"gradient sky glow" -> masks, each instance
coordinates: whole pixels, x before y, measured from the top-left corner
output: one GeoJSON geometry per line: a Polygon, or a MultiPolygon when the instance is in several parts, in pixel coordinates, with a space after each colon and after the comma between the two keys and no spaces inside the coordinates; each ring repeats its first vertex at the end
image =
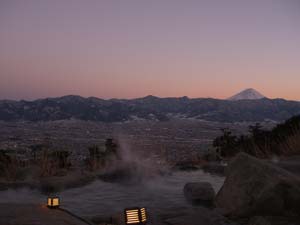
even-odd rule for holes
{"type": "Polygon", "coordinates": [[[141,97],[146,95],[203,97],[226,98],[245,88],[252,87],[271,98],[282,97],[288,99],[300,100],[300,0],[151,0],[147,1],[137,0],[25,0],[0,0],[0,99],[31,99],[72,94],[105,98],[128,98],[141,97]]]}

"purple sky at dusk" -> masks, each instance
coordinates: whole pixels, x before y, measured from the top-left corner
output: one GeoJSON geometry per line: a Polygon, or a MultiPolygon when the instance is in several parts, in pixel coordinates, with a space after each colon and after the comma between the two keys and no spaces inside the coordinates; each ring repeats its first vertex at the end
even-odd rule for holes
{"type": "Polygon", "coordinates": [[[0,99],[32,99],[73,94],[84,96],[94,96],[102,98],[129,98],[142,97],[150,94],[163,97],[177,96],[226,98],[246,88],[252,87],[271,98],[282,97],[288,99],[300,100],[300,0],[148,0],[35,0],[0,0],[0,99]]]}

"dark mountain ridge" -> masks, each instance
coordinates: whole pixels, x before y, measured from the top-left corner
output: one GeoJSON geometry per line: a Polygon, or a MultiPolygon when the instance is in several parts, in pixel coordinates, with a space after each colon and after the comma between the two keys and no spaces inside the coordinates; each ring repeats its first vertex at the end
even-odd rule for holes
{"type": "Polygon", "coordinates": [[[45,121],[71,119],[110,122],[119,122],[129,120],[137,119],[156,120],[161,121],[168,120],[174,117],[191,118],[213,121],[226,122],[259,121],[267,120],[282,121],[300,113],[300,102],[281,99],[270,99],[266,98],[251,100],[243,100],[233,101],[209,98],[199,98],[177,97],[161,98],[153,96],[147,96],[143,98],[131,99],[114,99],[106,100],[94,97],[85,98],[80,96],[71,95],[61,97],[40,99],[32,101],[24,101],[0,100],[0,120],[7,121],[45,121]]]}

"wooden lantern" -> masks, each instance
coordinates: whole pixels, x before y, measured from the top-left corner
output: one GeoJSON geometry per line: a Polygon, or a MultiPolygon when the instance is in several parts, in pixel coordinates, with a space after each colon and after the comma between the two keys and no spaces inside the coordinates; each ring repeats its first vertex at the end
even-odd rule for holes
{"type": "Polygon", "coordinates": [[[129,208],[129,209],[125,209],[124,212],[125,216],[125,220],[126,224],[134,225],[135,224],[146,224],[147,220],[146,208],[129,208]]]}
{"type": "Polygon", "coordinates": [[[48,207],[51,208],[58,208],[60,204],[60,200],[59,197],[48,197],[47,204],[48,207]]]}

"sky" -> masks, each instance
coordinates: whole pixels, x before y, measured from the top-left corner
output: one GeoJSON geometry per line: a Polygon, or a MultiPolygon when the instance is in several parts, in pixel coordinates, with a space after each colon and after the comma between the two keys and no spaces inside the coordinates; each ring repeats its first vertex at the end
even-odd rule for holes
{"type": "Polygon", "coordinates": [[[187,96],[192,98],[201,97],[226,98],[246,88],[253,88],[270,98],[283,98],[300,101],[300,0],[144,0],[0,0],[0,99],[32,99],[61,96],[72,94],[86,97],[93,96],[106,99],[113,98],[134,98],[152,95],[163,97],[187,96]]]}

